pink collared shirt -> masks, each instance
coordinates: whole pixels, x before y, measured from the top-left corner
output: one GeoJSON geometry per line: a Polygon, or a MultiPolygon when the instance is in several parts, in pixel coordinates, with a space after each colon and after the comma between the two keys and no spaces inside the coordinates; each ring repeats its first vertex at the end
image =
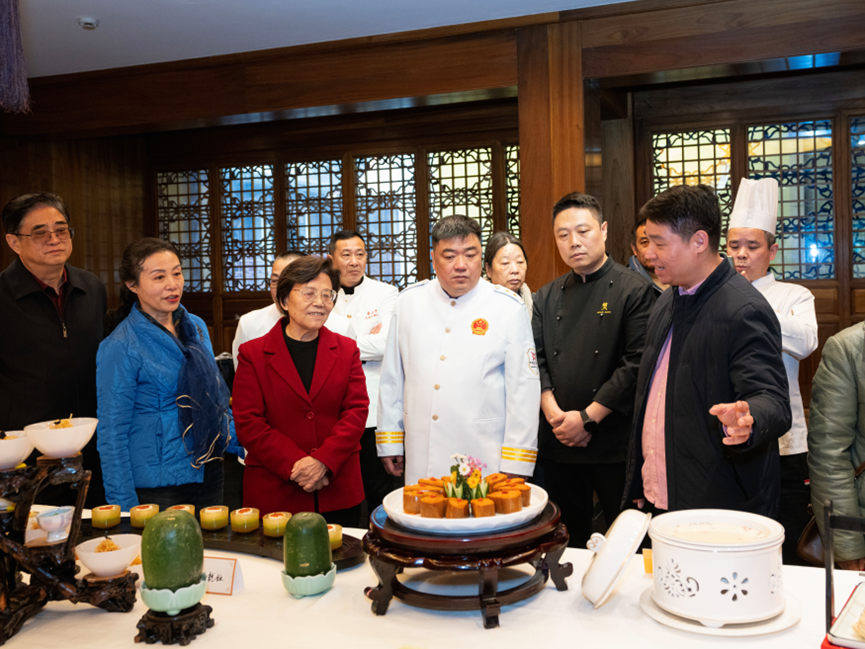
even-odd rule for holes
{"type": "MultiPolygon", "coordinates": [[[[664,343],[653,373],[643,421],[642,448],[644,461],[642,469],[643,490],[646,499],[659,509],[668,510],[668,501],[665,444],[665,411],[670,352],[673,331],[672,326],[664,343]]],[[[678,289],[680,295],[694,295],[703,282],[700,282],[688,290],[678,289]]]]}

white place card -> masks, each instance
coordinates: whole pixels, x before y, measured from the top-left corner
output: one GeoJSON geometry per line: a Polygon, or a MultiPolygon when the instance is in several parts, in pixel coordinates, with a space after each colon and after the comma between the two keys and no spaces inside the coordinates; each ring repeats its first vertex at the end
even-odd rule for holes
{"type": "Polygon", "coordinates": [[[204,556],[204,572],[207,576],[207,593],[222,595],[232,595],[239,594],[244,588],[241,566],[237,559],[221,558],[204,556]]]}

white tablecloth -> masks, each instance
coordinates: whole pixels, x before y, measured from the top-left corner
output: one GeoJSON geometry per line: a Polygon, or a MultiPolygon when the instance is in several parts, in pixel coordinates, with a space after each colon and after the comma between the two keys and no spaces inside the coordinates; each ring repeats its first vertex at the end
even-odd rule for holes
{"type": "MultiPolygon", "coordinates": [[[[569,591],[558,592],[550,581],[541,593],[524,602],[502,608],[499,629],[484,629],[480,611],[443,612],[414,608],[393,599],[385,616],[374,616],[363,588],[378,584],[368,562],[339,573],[333,588],[324,595],[296,600],[283,589],[280,573],[282,564],[271,559],[205,550],[205,555],[238,557],[245,581],[245,591],[233,596],[206,595],[202,603],[212,606],[215,626],[190,644],[195,649],[221,648],[290,647],[309,649],[325,646],[412,649],[534,649],[540,647],[655,647],[691,649],[746,643],[748,647],[817,649],[824,636],[824,571],[815,568],[785,567],[786,590],[802,604],[803,616],[798,625],[786,631],[767,636],[739,639],[707,637],[667,628],[646,616],[638,605],[641,593],[651,586],[651,576],[644,573],[641,556],[633,557],[617,593],[597,611],[581,596],[580,583],[591,557],[590,551],[568,549],[563,559],[573,563],[575,573],[568,579],[569,591]]],[[[51,603],[10,640],[7,647],[105,649],[132,645],[138,620],[147,611],[140,599],[131,613],[110,613],[88,606],[59,602],[51,603]]],[[[446,588],[471,594],[478,592],[474,575],[458,578],[442,573],[407,571],[405,577],[421,588],[446,588]]],[[[855,572],[836,571],[836,613],[862,578],[855,572]]],[[[364,531],[346,529],[346,533],[361,538],[364,531]]]]}

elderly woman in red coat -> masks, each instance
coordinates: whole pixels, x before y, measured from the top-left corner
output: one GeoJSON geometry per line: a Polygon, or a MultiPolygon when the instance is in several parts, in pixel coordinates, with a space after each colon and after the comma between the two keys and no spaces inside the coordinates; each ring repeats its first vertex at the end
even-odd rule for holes
{"type": "Polygon", "coordinates": [[[311,256],[296,260],[281,273],[276,290],[277,303],[284,316],[266,335],[241,345],[233,392],[233,408],[238,438],[247,451],[243,495],[243,506],[258,508],[261,514],[277,511],[321,513],[329,523],[356,527],[364,497],[359,462],[360,440],[365,428],[369,403],[358,347],[353,340],[334,333],[323,326],[333,307],[339,285],[339,274],[329,260],[311,256]]]}

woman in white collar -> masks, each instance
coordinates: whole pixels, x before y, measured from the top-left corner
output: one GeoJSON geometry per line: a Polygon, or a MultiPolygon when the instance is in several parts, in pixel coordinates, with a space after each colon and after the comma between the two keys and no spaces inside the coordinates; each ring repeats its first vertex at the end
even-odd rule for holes
{"type": "Polygon", "coordinates": [[[527,255],[522,242],[514,236],[505,232],[496,232],[489,239],[485,250],[484,261],[486,275],[492,284],[504,286],[517,294],[525,304],[531,318],[533,305],[532,294],[525,281],[528,266],[527,255]]]}

